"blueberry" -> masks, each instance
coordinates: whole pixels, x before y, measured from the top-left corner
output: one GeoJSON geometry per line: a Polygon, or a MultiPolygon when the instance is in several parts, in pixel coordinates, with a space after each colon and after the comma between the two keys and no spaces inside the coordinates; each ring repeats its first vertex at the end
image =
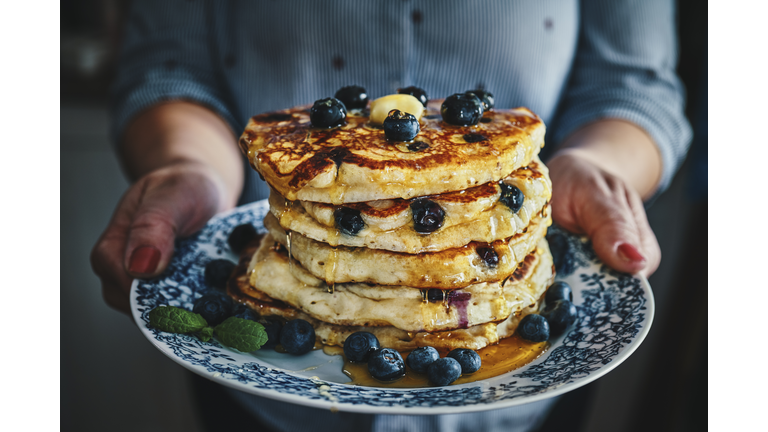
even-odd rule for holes
{"type": "Polygon", "coordinates": [[[408,113],[393,109],[389,113],[383,123],[383,126],[386,138],[391,141],[411,142],[420,131],[420,126],[416,117],[408,113]]]}
{"type": "Polygon", "coordinates": [[[381,348],[370,355],[368,362],[368,369],[370,374],[376,379],[382,381],[392,381],[402,377],[405,373],[405,364],[400,354],[396,350],[389,348],[381,348]]]}
{"type": "Polygon", "coordinates": [[[539,342],[548,341],[550,334],[550,328],[548,322],[543,316],[534,314],[527,315],[521,320],[517,329],[517,333],[524,339],[533,342],[539,342]]]}
{"type": "Polygon", "coordinates": [[[398,94],[407,94],[415,97],[426,107],[428,101],[428,97],[426,92],[422,89],[418,87],[412,86],[404,88],[399,88],[397,91],[398,94]]]}
{"type": "Polygon", "coordinates": [[[445,99],[441,107],[441,114],[444,121],[450,124],[463,126],[476,125],[483,114],[483,105],[480,99],[473,94],[454,94],[445,99]]]}
{"type": "Polygon", "coordinates": [[[248,320],[258,322],[259,318],[258,314],[253,310],[246,307],[242,307],[235,311],[234,316],[239,318],[248,320]]]}
{"type": "Polygon", "coordinates": [[[204,279],[207,285],[220,290],[225,290],[229,278],[236,266],[234,262],[224,259],[217,259],[210,261],[206,264],[204,272],[204,279]]]}
{"type": "Polygon", "coordinates": [[[553,303],[559,300],[567,300],[571,302],[573,301],[573,296],[572,289],[568,283],[561,281],[556,281],[548,288],[545,296],[545,300],[548,305],[553,303]]]}
{"type": "Polygon", "coordinates": [[[230,234],[227,241],[230,248],[234,253],[239,254],[242,252],[245,247],[257,237],[257,232],[255,227],[251,224],[242,224],[235,227],[230,234]]]}
{"type": "Polygon", "coordinates": [[[550,229],[546,236],[549,244],[557,274],[563,276],[571,275],[575,270],[576,266],[574,255],[571,251],[571,247],[567,235],[550,229]]]}
{"type": "Polygon", "coordinates": [[[435,202],[427,199],[417,199],[410,204],[413,216],[414,227],[417,232],[423,234],[434,232],[442,226],[446,212],[435,202]]]}
{"type": "Polygon", "coordinates": [[[339,100],[349,109],[362,109],[366,107],[369,99],[364,87],[353,85],[343,87],[335,93],[335,98],[339,100]]]}
{"type": "Polygon", "coordinates": [[[487,111],[495,107],[494,95],[489,92],[482,90],[473,90],[465,92],[474,95],[480,99],[483,105],[484,111],[487,111]]]}
{"type": "Polygon", "coordinates": [[[411,143],[407,144],[407,147],[409,151],[413,152],[417,152],[423,150],[424,150],[430,147],[426,142],[420,141],[416,141],[411,143]]]}
{"type": "Polygon", "coordinates": [[[334,215],[336,226],[340,231],[348,235],[356,235],[366,226],[362,218],[360,211],[345,207],[341,207],[334,211],[334,215]]]}
{"type": "Polygon", "coordinates": [[[517,213],[523,205],[524,201],[524,195],[520,189],[515,186],[500,182],[499,184],[501,188],[501,194],[500,201],[506,205],[513,213],[517,213]]]}
{"type": "Polygon", "coordinates": [[[571,302],[567,300],[558,300],[552,303],[548,303],[541,315],[546,319],[549,325],[551,336],[559,336],[576,320],[578,313],[576,306],[571,302]]]}
{"type": "Polygon", "coordinates": [[[209,326],[216,326],[232,315],[235,309],[235,305],[229,296],[222,292],[218,291],[209,291],[195,301],[193,308],[193,312],[199,314],[205,319],[209,326]]]}
{"type": "Polygon", "coordinates": [[[427,292],[427,297],[429,302],[436,302],[443,301],[445,298],[445,294],[444,290],[432,288],[434,289],[429,289],[427,292]]]}
{"type": "Polygon", "coordinates": [[[261,348],[273,348],[279,344],[282,331],[283,327],[283,322],[279,319],[275,317],[264,317],[266,318],[259,319],[258,322],[263,325],[267,334],[268,338],[267,342],[261,348]]]}
{"type": "Polygon", "coordinates": [[[475,372],[481,368],[481,359],[478,353],[470,349],[463,349],[459,348],[453,350],[448,353],[447,357],[457,360],[461,367],[462,374],[470,374],[475,372]]]}
{"type": "Polygon", "coordinates": [[[310,111],[310,118],[312,126],[322,128],[333,128],[345,124],[346,120],[347,110],[344,104],[336,98],[324,98],[316,101],[310,111]]]}
{"type": "Polygon", "coordinates": [[[463,139],[468,143],[475,143],[489,140],[487,139],[489,138],[484,135],[476,133],[469,133],[463,135],[463,139]]]}
{"type": "Polygon", "coordinates": [[[314,328],[306,321],[302,319],[296,319],[287,322],[283,327],[280,336],[280,343],[287,352],[294,355],[301,355],[310,352],[313,348],[316,340],[314,328]]]}
{"type": "Polygon", "coordinates": [[[343,346],[344,353],[348,360],[355,362],[367,362],[371,354],[381,348],[377,337],[370,332],[358,331],[347,337],[343,346]]]}
{"type": "Polygon", "coordinates": [[[440,358],[438,351],[434,347],[424,346],[411,351],[406,360],[407,365],[416,372],[424,374],[432,363],[440,358]]]}
{"type": "Polygon", "coordinates": [[[495,251],[492,246],[486,247],[477,247],[476,252],[487,266],[493,268],[497,267],[499,260],[498,254],[495,251]]]}
{"type": "Polygon", "coordinates": [[[428,379],[432,383],[439,386],[446,386],[454,382],[461,376],[462,370],[461,366],[455,358],[445,357],[437,360],[430,365],[427,370],[428,379]]]}

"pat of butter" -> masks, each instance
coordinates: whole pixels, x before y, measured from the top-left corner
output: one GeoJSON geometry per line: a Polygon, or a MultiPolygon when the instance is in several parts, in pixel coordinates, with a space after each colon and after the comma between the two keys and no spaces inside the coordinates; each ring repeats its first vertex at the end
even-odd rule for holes
{"type": "Polygon", "coordinates": [[[418,99],[412,95],[402,94],[392,94],[373,100],[370,107],[370,121],[375,124],[382,124],[391,110],[395,109],[414,115],[418,121],[423,113],[424,107],[418,99]]]}

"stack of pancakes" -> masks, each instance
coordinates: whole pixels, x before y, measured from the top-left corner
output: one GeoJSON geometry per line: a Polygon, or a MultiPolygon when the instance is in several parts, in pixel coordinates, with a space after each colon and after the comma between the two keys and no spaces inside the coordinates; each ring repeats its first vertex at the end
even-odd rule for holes
{"type": "Polygon", "coordinates": [[[388,142],[381,127],[370,123],[366,110],[348,113],[345,125],[330,129],[312,128],[307,106],[252,117],[239,143],[253,166],[271,186],[270,211],[263,223],[269,232],[243,254],[238,274],[229,287],[230,295],[263,315],[310,321],[323,344],[342,345],[346,337],[356,331],[368,331],[376,335],[382,346],[405,350],[427,345],[440,349],[468,348],[476,350],[512,335],[522,316],[537,311],[540,299],[554,277],[552,259],[544,236],[551,221],[548,205],[552,190],[547,170],[537,156],[543,141],[545,127],[538,117],[526,109],[488,110],[476,126],[456,126],[444,123],[437,109],[429,104],[420,120],[421,130],[412,143],[388,142]],[[426,204],[441,208],[429,232],[418,232],[413,213],[426,204]],[[515,212],[504,198],[515,187],[523,193],[522,206],[515,212]],[[351,219],[358,224],[351,230],[341,225],[351,219]]]}

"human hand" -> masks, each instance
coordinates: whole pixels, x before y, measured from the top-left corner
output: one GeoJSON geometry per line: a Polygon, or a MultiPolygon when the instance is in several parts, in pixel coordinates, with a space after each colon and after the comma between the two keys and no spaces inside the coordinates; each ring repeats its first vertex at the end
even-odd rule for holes
{"type": "Polygon", "coordinates": [[[575,152],[564,150],[553,157],[547,164],[553,184],[553,198],[551,203],[554,221],[567,230],[579,234],[586,234],[592,241],[595,252],[607,265],[617,270],[633,274],[638,273],[649,276],[658,268],[661,257],[660,247],[654,234],[649,225],[640,196],[620,178],[605,171],[588,159],[575,152]]]}
{"type": "Polygon", "coordinates": [[[148,173],[136,181],[127,191],[118,205],[109,224],[92,250],[91,263],[94,271],[101,279],[104,299],[111,307],[130,315],[129,294],[132,278],[150,278],[158,275],[165,270],[173,254],[175,238],[189,235],[200,229],[217,212],[225,210],[222,198],[224,185],[214,170],[204,164],[184,161],[172,164],[148,173]]]}

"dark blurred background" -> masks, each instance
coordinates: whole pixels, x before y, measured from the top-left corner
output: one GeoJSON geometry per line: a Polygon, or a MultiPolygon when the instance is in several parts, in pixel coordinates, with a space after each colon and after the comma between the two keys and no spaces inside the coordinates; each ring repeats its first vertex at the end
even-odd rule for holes
{"type": "MultiPolygon", "coordinates": [[[[102,300],[99,281],[90,268],[88,255],[127,185],[109,141],[108,92],[115,69],[121,25],[130,3],[124,0],[62,0],[61,5],[61,349],[61,428],[66,431],[202,431],[189,386],[187,372],[153,347],[127,317],[109,308],[102,300]]],[[[694,140],[686,160],[668,190],[648,210],[649,219],[662,247],[663,260],[659,269],[650,279],[656,302],[656,315],[650,334],[638,350],[614,371],[590,385],[579,400],[570,401],[570,410],[583,412],[581,425],[563,421],[570,431],[701,431],[707,429],[707,75],[707,3],[682,0],[678,2],[679,73],[687,89],[687,115],[694,129],[694,140]]]]}

